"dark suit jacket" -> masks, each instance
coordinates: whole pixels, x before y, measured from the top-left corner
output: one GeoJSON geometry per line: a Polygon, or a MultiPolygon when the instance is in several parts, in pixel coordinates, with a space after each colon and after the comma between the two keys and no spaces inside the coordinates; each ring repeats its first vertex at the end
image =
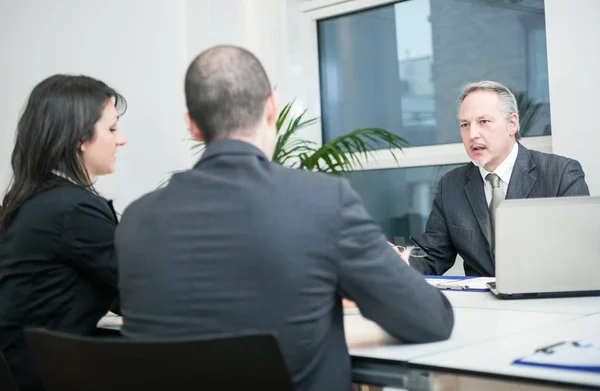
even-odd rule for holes
{"type": "MultiPolygon", "coordinates": [[[[410,264],[422,273],[429,275],[441,275],[453,266],[457,253],[463,258],[465,274],[475,276],[495,276],[495,263],[491,243],[490,219],[484,191],[484,184],[478,167],[470,163],[446,174],[440,181],[438,191],[422,239],[422,245],[429,248],[430,255],[426,258],[410,258],[410,264]]],[[[576,196],[590,195],[581,165],[575,160],[556,155],[529,150],[519,144],[518,154],[507,191],[506,199],[576,196]]]]}
{"type": "Polygon", "coordinates": [[[343,315],[340,298],[344,296],[356,301],[365,316],[377,322],[392,335],[411,343],[447,339],[453,326],[453,310],[443,295],[425,282],[422,276],[403,262],[387,243],[378,226],[370,219],[357,196],[344,180],[310,172],[286,168],[270,162],[255,146],[236,140],[220,140],[210,144],[193,170],[174,175],[167,187],[143,197],[128,207],[123,215],[116,235],[124,335],[135,338],[208,336],[221,333],[232,334],[248,331],[272,332],[276,335],[289,371],[298,390],[351,390],[351,367],[344,336],[343,315]]]}
{"type": "Polygon", "coordinates": [[[22,391],[40,389],[41,385],[33,370],[22,332],[24,327],[35,326],[79,334],[87,334],[94,330],[98,321],[109,309],[111,304],[117,296],[117,271],[113,240],[117,219],[111,204],[89,191],[73,185],[66,185],[47,190],[26,201],[19,209],[6,228],[0,231],[0,347],[22,391]]]}

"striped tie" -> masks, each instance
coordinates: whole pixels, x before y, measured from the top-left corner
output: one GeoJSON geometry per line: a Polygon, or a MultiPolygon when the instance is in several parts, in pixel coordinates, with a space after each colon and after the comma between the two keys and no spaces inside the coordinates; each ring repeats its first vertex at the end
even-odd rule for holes
{"type": "Polygon", "coordinates": [[[500,178],[495,173],[491,173],[486,176],[486,180],[491,183],[492,189],[492,196],[490,204],[488,209],[489,209],[492,237],[491,236],[492,244],[492,248],[494,248],[494,234],[496,213],[496,209],[498,204],[504,199],[504,195],[500,187],[500,178]]]}

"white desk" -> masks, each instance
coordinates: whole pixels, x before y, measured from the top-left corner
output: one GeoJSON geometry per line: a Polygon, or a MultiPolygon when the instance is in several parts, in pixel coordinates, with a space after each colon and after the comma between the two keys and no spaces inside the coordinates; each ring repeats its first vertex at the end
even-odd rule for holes
{"type": "Polygon", "coordinates": [[[122,317],[111,312],[106,315],[98,322],[97,327],[103,329],[119,331],[123,323],[122,317]]]}
{"type": "Polygon", "coordinates": [[[600,313],[600,296],[575,298],[534,299],[504,300],[498,299],[489,292],[472,292],[450,291],[443,291],[449,300],[454,308],[479,308],[505,310],[573,314],[588,315],[600,313]]]}
{"type": "MultiPolygon", "coordinates": [[[[489,293],[444,291],[455,309],[455,328],[449,340],[437,343],[405,345],[393,340],[373,323],[357,315],[345,316],[347,337],[353,362],[353,378],[361,383],[395,386],[410,388],[415,385],[413,379],[423,377],[423,371],[442,373],[474,374],[491,378],[508,378],[519,381],[550,382],[557,385],[600,387],[600,375],[568,370],[536,368],[511,364],[514,359],[534,353],[535,349],[565,340],[591,340],[600,341],[600,297],[518,300],[499,300],[489,293]]],[[[416,388],[428,389],[421,382],[416,388]]]]}
{"type": "Polygon", "coordinates": [[[600,314],[597,314],[539,328],[498,339],[416,359],[411,361],[411,363],[446,369],[450,368],[479,373],[521,377],[526,378],[551,380],[556,382],[600,387],[600,373],[595,374],[586,372],[534,367],[510,364],[517,358],[529,355],[539,348],[563,341],[587,340],[600,342],[600,314]]]}
{"type": "Polygon", "coordinates": [[[360,315],[346,315],[344,319],[347,340],[351,356],[357,356],[406,362],[416,358],[463,347],[511,335],[528,330],[535,330],[548,325],[564,322],[575,318],[580,315],[564,314],[541,313],[465,308],[455,308],[455,327],[449,340],[440,342],[419,344],[400,344],[384,332],[374,323],[365,319],[360,315]]]}

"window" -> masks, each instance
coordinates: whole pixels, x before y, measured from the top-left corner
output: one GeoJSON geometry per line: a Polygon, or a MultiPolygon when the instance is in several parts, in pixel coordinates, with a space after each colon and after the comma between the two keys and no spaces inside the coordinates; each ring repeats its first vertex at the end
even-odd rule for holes
{"type": "MultiPolygon", "coordinates": [[[[328,141],[357,128],[368,127],[380,127],[404,137],[413,147],[461,142],[456,117],[457,107],[456,100],[462,86],[468,82],[485,79],[498,81],[535,102],[544,104],[530,130],[524,132],[528,137],[548,134],[550,122],[543,0],[408,0],[371,8],[317,19],[318,51],[320,74],[321,108],[324,140],[328,141]]],[[[346,1],[347,8],[365,3],[361,0],[346,1]]]]}
{"type": "Polygon", "coordinates": [[[521,141],[526,147],[552,153],[551,137],[537,137],[550,134],[550,119],[544,14],[544,0],[335,0],[312,0],[304,2],[303,9],[312,21],[316,35],[314,63],[318,63],[319,79],[314,81],[314,89],[319,90],[323,138],[325,142],[358,128],[379,127],[395,133],[407,140],[411,146],[397,155],[400,168],[387,150],[376,151],[377,160],[371,160],[360,170],[347,175],[354,189],[359,193],[368,211],[388,237],[408,237],[423,231],[436,193],[439,180],[445,173],[469,161],[461,141],[457,118],[457,99],[463,84],[483,79],[499,81],[510,88],[525,101],[538,106],[538,114],[527,129],[521,129],[527,136],[521,141]]]}
{"type": "Polygon", "coordinates": [[[423,232],[429,215],[434,197],[437,191],[439,180],[444,174],[461,165],[444,165],[442,166],[433,166],[377,170],[369,170],[357,171],[346,175],[355,191],[360,195],[366,208],[371,216],[382,228],[387,237],[403,237],[407,240],[410,235],[415,235],[423,232]]]}

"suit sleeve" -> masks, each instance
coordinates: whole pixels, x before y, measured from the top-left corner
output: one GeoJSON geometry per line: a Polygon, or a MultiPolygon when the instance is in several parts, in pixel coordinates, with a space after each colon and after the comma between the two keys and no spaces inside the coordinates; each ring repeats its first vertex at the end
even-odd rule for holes
{"type": "Polygon", "coordinates": [[[409,257],[410,265],[421,273],[427,275],[442,275],[454,265],[456,259],[457,253],[448,231],[442,200],[444,184],[444,177],[439,184],[438,191],[434,199],[431,212],[427,222],[425,232],[422,236],[423,245],[427,247],[429,255],[424,258],[409,257]]]}
{"type": "Polygon", "coordinates": [[[118,292],[117,287],[117,264],[114,243],[114,238],[116,223],[107,206],[102,204],[104,201],[98,197],[86,195],[75,204],[65,217],[61,247],[61,253],[83,277],[116,297],[118,292]]]}
{"type": "Polygon", "coordinates": [[[563,171],[561,177],[561,181],[559,187],[559,197],[568,196],[586,196],[590,195],[588,186],[585,180],[585,176],[582,167],[578,161],[570,159],[563,171]]]}
{"type": "Polygon", "coordinates": [[[454,321],[452,308],[444,295],[425,281],[423,277],[404,262],[387,243],[379,227],[371,220],[358,197],[345,181],[340,181],[340,193],[341,201],[339,238],[337,242],[338,251],[339,287],[343,296],[355,301],[365,317],[376,322],[393,337],[409,342],[426,342],[447,339],[452,331],[454,321]]]}

